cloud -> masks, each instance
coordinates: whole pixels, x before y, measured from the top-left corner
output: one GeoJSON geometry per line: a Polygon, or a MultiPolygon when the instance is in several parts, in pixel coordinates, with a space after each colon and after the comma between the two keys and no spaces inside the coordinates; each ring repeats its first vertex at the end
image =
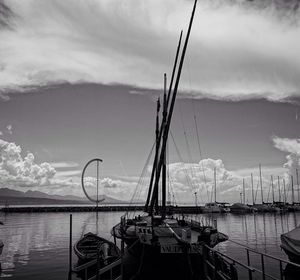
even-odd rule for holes
{"type": "MultiPolygon", "coordinates": [[[[295,176],[296,169],[299,169],[300,165],[300,139],[281,138],[276,136],[275,135],[272,139],[274,144],[274,147],[283,152],[288,153],[286,157],[287,161],[282,165],[286,168],[287,174],[285,175],[293,175],[295,176]]],[[[287,178],[289,181],[289,176],[286,176],[287,178]]]]}
{"type": "MultiPolygon", "coordinates": [[[[56,177],[68,177],[78,175],[82,173],[82,171],[80,170],[68,170],[66,171],[57,171],[56,173],[56,177]]],[[[53,164],[52,166],[54,167],[53,164]]]]}
{"type": "MultiPolygon", "coordinates": [[[[0,32],[0,95],[7,97],[7,93],[13,91],[29,91],[33,88],[50,84],[87,82],[107,84],[115,83],[131,85],[148,89],[160,89],[162,85],[162,74],[171,69],[180,28],[186,29],[192,6],[192,1],[176,0],[158,1],[146,0],[141,1],[101,0],[74,1],[68,0],[62,1],[12,0],[6,3],[8,11],[2,21],[0,32]]],[[[198,98],[205,97],[235,100],[257,98],[266,98],[272,100],[282,100],[300,94],[300,60],[298,54],[300,43],[299,11],[295,1],[234,1],[205,0],[199,1],[184,68],[180,95],[190,98],[198,98]]]]}
{"type": "Polygon", "coordinates": [[[50,164],[55,168],[71,168],[78,167],[79,165],[78,163],[74,162],[51,162],[50,164]]]}
{"type": "Polygon", "coordinates": [[[300,139],[281,138],[276,136],[275,135],[272,139],[275,147],[281,151],[289,153],[299,155],[300,157],[300,139]]]}
{"type": "Polygon", "coordinates": [[[12,124],[11,126],[10,124],[6,126],[7,131],[11,136],[12,134],[12,124]]]}
{"type": "Polygon", "coordinates": [[[37,165],[34,161],[35,159],[33,154],[29,153],[24,157],[22,157],[22,152],[21,147],[11,142],[11,143],[0,139],[0,186],[3,187],[13,186],[22,187],[32,187],[45,185],[49,184],[50,180],[55,176],[55,170],[49,163],[45,162],[37,165]]]}
{"type": "MultiPolygon", "coordinates": [[[[52,164],[46,162],[39,164],[35,162],[35,158],[33,154],[29,152],[23,156],[21,147],[12,142],[8,142],[0,139],[0,187],[7,187],[19,190],[24,189],[39,190],[51,194],[67,195],[71,194],[83,197],[84,195],[81,184],[80,170],[64,170],[64,168],[75,167],[75,163],[65,162],[60,162],[56,164],[58,172],[52,164]],[[59,170],[58,165],[62,170],[59,170]]],[[[196,191],[200,203],[204,203],[213,199],[214,175],[214,169],[216,169],[217,195],[217,200],[221,201],[234,202],[239,201],[239,195],[242,189],[242,179],[245,177],[247,197],[250,203],[251,192],[250,173],[245,170],[228,170],[221,159],[209,159],[202,159],[199,163],[187,163],[179,162],[169,164],[168,168],[169,172],[170,184],[168,184],[168,200],[171,196],[176,198],[177,203],[194,202],[194,194],[196,191]]],[[[133,176],[106,176],[99,181],[99,194],[104,194],[118,199],[130,201],[132,197],[137,201],[145,201],[147,195],[150,178],[150,168],[147,173],[141,178],[133,176]]],[[[264,196],[267,197],[270,184],[269,173],[275,170],[281,171],[280,169],[268,168],[263,168],[263,182],[264,196]]],[[[96,178],[92,177],[85,178],[85,188],[91,196],[96,194],[96,178]]],[[[258,173],[253,171],[256,191],[259,182],[258,173]]],[[[286,145],[288,152],[291,148],[290,145],[286,145]]],[[[279,143],[279,138],[275,140],[279,143]]],[[[285,140],[283,142],[289,142],[285,140]]]]}

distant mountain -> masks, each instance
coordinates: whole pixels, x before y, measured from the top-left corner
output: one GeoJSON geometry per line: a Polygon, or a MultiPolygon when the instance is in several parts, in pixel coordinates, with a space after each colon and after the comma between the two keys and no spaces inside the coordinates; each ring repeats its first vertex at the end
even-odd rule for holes
{"type": "MultiPolygon", "coordinates": [[[[4,203],[13,204],[36,204],[34,205],[41,204],[95,204],[91,202],[86,198],[69,195],[64,196],[60,195],[51,195],[38,191],[29,191],[31,190],[25,192],[14,190],[7,188],[0,188],[0,204],[6,204],[4,203]]],[[[100,200],[104,198],[104,201],[100,204],[125,204],[129,202],[119,200],[105,195],[100,195],[99,198],[100,200]]]]}
{"type": "MultiPolygon", "coordinates": [[[[23,197],[40,198],[56,199],[59,200],[74,200],[78,201],[82,200],[86,201],[86,198],[74,196],[72,195],[68,195],[64,196],[60,195],[51,195],[38,191],[33,191],[29,190],[24,193],[25,196],[23,197]]],[[[0,196],[1,194],[1,189],[0,191],[0,196]]]]}

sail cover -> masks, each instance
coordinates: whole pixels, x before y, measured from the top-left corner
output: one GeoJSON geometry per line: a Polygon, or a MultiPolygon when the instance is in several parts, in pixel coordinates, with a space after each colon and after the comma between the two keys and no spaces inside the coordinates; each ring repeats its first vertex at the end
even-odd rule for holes
{"type": "Polygon", "coordinates": [[[299,226],[294,229],[288,232],[281,235],[281,247],[286,250],[300,257],[300,226],[299,226]]]}

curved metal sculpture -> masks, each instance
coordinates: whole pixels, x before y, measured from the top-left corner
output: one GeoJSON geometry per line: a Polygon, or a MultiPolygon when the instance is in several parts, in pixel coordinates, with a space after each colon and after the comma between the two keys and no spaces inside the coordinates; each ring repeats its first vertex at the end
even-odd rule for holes
{"type": "Polygon", "coordinates": [[[97,158],[90,160],[85,166],[82,173],[81,180],[82,188],[84,193],[88,199],[92,202],[96,202],[98,207],[98,202],[99,203],[105,200],[106,199],[103,199],[99,200],[98,195],[98,191],[99,173],[99,163],[104,161],[103,160],[98,158],[97,158]],[[97,162],[97,180],[96,178],[97,186],[97,199],[92,198],[87,192],[85,188],[84,181],[84,176],[87,168],[92,162],[97,162]]]}

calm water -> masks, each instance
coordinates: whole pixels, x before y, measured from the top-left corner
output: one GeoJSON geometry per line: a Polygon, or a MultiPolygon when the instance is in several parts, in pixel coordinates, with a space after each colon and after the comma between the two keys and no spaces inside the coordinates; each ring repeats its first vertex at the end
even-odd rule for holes
{"type": "MultiPolygon", "coordinates": [[[[21,279],[29,280],[67,279],[68,269],[69,220],[69,213],[18,213],[14,214],[10,213],[5,215],[2,213],[0,219],[5,225],[0,227],[0,239],[2,239],[5,245],[3,252],[0,258],[2,265],[2,273],[0,278],[21,279]]],[[[217,218],[219,230],[229,235],[231,240],[247,245],[252,248],[286,259],[285,253],[280,250],[280,234],[288,231],[300,224],[300,213],[288,213],[283,215],[282,214],[258,214],[240,215],[228,214],[213,216],[217,218]]],[[[94,232],[98,230],[99,234],[111,240],[110,229],[120,220],[121,212],[99,213],[98,222],[96,226],[96,213],[73,213],[73,241],[77,240],[84,233],[90,231],[94,232]]],[[[228,241],[218,246],[219,250],[228,254],[240,260],[246,260],[245,249],[235,243],[228,241]]],[[[270,262],[268,266],[269,271],[275,274],[278,269],[278,264],[270,262]]],[[[192,217],[197,220],[206,219],[210,216],[204,215],[193,215],[192,217]]],[[[257,257],[251,255],[251,260],[253,264],[259,265],[257,257]]],[[[73,256],[73,262],[76,263],[76,256],[73,256]]]]}

